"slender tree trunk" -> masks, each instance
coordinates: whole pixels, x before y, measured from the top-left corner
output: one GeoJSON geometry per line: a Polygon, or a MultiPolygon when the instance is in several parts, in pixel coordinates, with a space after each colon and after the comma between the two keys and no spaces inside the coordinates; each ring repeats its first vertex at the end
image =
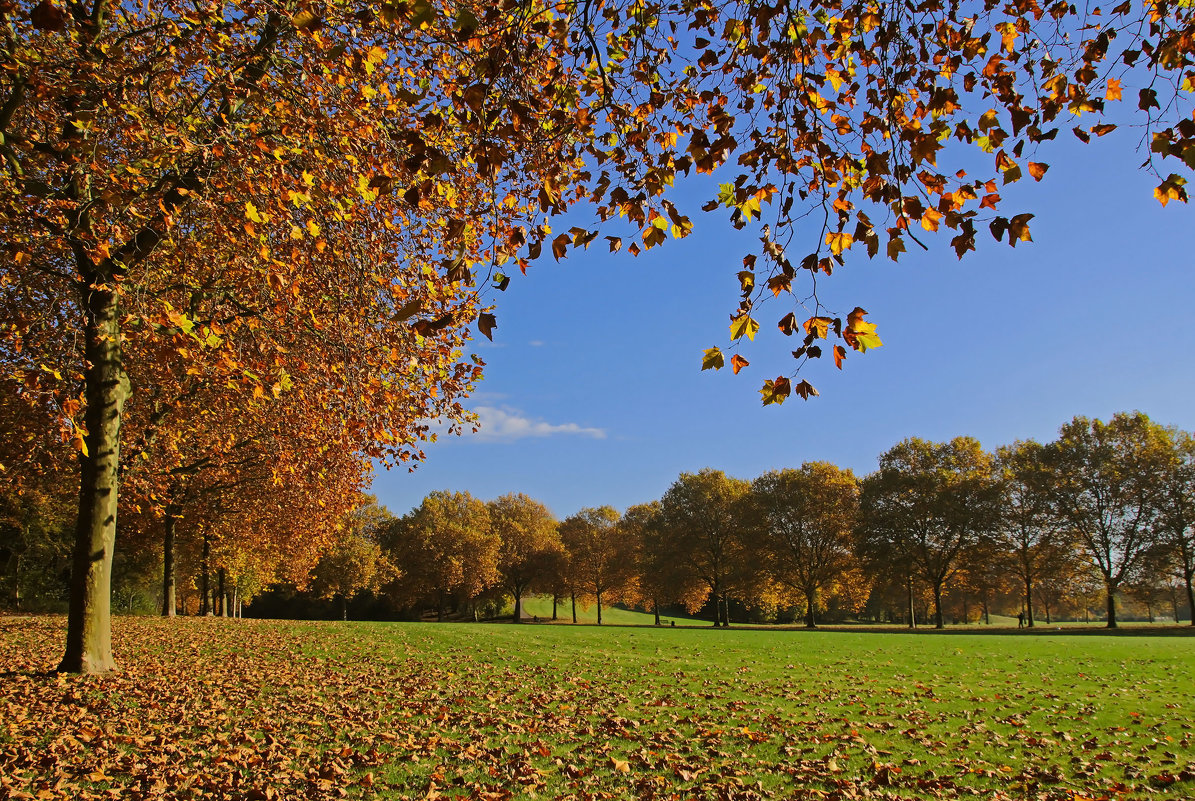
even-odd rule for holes
{"type": "Polygon", "coordinates": [[[969,624],[969,593],[965,592],[962,594],[963,612],[963,624],[969,624]]]}
{"type": "Polygon", "coordinates": [[[981,602],[985,625],[990,625],[990,607],[988,594],[986,589],[981,597],[981,602]]]}
{"type": "Polygon", "coordinates": [[[512,622],[517,623],[521,623],[522,612],[521,601],[521,590],[516,589],[514,593],[514,608],[512,622]]]}
{"type": "Polygon", "coordinates": [[[571,592],[570,594],[572,617],[572,624],[577,624],[576,597],[575,592],[571,592]]]}
{"type": "Polygon", "coordinates": [[[661,619],[660,615],[658,599],[654,598],[653,597],[652,602],[654,617],[654,626],[661,626],[661,619]]]}
{"type": "Polygon", "coordinates": [[[602,625],[602,594],[600,590],[596,594],[596,603],[597,625],[602,625]]]}
{"type": "Polygon", "coordinates": [[[177,504],[168,502],[163,523],[163,599],[162,616],[171,617],[176,616],[176,580],[175,557],[175,534],[180,510],[177,504]]]}
{"type": "Polygon", "coordinates": [[[933,587],[934,611],[935,628],[940,629],[944,629],[944,622],[942,604],[942,589],[940,583],[935,583],[933,587]]]}
{"type": "Polygon", "coordinates": [[[437,622],[443,622],[445,615],[445,600],[443,592],[440,592],[438,596],[437,611],[437,622]]]}
{"type": "Polygon", "coordinates": [[[908,607],[908,628],[913,629],[917,627],[913,586],[913,581],[910,575],[906,580],[908,607]]]}
{"type": "Polygon", "coordinates": [[[347,605],[348,599],[345,594],[341,593],[340,596],[342,616],[342,621],[347,621],[347,605]]]}
{"type": "Polygon", "coordinates": [[[723,593],[722,598],[722,622],[724,628],[730,628],[729,613],[729,598],[728,593],[723,593]]]}
{"type": "Polygon", "coordinates": [[[226,569],[222,567],[218,572],[218,594],[217,615],[221,617],[226,617],[227,611],[227,597],[225,591],[226,569]]]}
{"type": "Polygon", "coordinates": [[[1027,625],[1030,628],[1034,627],[1034,612],[1032,596],[1032,580],[1030,576],[1026,574],[1025,581],[1025,602],[1027,625]]]}
{"type": "Polygon", "coordinates": [[[1195,627],[1195,582],[1192,581],[1195,576],[1195,571],[1185,569],[1184,573],[1185,587],[1188,605],[1188,611],[1191,625],[1195,627]]]}
{"type": "Polygon", "coordinates": [[[1107,621],[1106,628],[1118,628],[1116,613],[1115,594],[1116,588],[1109,583],[1106,588],[1107,621]]]}
{"type": "Polygon", "coordinates": [[[552,600],[552,620],[555,621],[558,619],[557,608],[559,599],[557,595],[553,593],[552,600]]]}
{"type": "Polygon", "coordinates": [[[807,605],[806,614],[806,627],[810,629],[816,628],[815,607],[815,590],[811,588],[806,588],[806,601],[807,605]]]}
{"type": "Polygon", "coordinates": [[[1146,604],[1147,610],[1147,614],[1148,622],[1151,624],[1155,623],[1155,618],[1153,608],[1153,603],[1147,600],[1146,604]]]}
{"type": "Polygon", "coordinates": [[[199,614],[201,616],[205,616],[211,613],[210,604],[209,579],[210,539],[208,533],[205,528],[202,540],[200,585],[200,597],[201,595],[199,614]]]}
{"type": "Polygon", "coordinates": [[[87,455],[79,455],[80,485],[72,567],[65,653],[58,667],[59,672],[100,673],[115,669],[111,648],[111,572],[115,541],[119,472],[119,450],[123,405],[129,394],[128,378],[123,371],[117,297],[111,290],[99,288],[108,278],[98,275],[82,289],[85,318],[84,354],[87,366],[84,379],[86,442],[87,455]]]}
{"type": "Polygon", "coordinates": [[[233,614],[234,618],[239,619],[241,618],[241,602],[239,592],[239,587],[234,585],[233,590],[233,614]]]}

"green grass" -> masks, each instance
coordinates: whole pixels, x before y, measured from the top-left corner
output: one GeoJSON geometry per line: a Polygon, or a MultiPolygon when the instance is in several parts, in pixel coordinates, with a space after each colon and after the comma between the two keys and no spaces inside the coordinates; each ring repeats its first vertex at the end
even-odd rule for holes
{"type": "MultiPolygon", "coordinates": [[[[654,615],[649,612],[642,612],[604,605],[602,609],[603,624],[620,626],[627,625],[638,625],[645,626],[654,625],[654,615]]],[[[538,617],[541,622],[552,622],[552,600],[550,596],[537,596],[524,599],[523,606],[525,616],[538,617]]],[[[582,624],[596,624],[597,610],[595,604],[584,605],[579,602],[577,606],[577,623],[582,624]]],[[[662,625],[668,626],[670,621],[675,621],[679,625],[710,623],[688,615],[673,615],[661,615],[662,625]]],[[[558,623],[572,623],[572,610],[567,598],[557,605],[558,623]]]]}
{"type": "Polygon", "coordinates": [[[479,797],[668,798],[986,798],[990,799],[1189,798],[1195,796],[1194,701],[1195,637],[1080,633],[911,635],[878,633],[454,624],[364,624],[120,619],[115,622],[122,673],[99,680],[37,675],[56,660],[62,620],[0,617],[0,670],[10,670],[0,702],[0,775],[13,786],[58,797],[132,793],[153,784],[177,799],[224,793],[224,797],[393,798],[479,797]]]}

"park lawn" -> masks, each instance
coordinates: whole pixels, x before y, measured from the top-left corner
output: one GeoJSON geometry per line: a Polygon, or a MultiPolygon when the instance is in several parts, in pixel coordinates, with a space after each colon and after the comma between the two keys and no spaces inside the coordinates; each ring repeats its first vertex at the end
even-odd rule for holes
{"type": "MultiPolygon", "coordinates": [[[[638,625],[643,626],[654,625],[654,617],[652,613],[604,605],[602,609],[603,624],[612,625],[638,625]]],[[[524,617],[538,617],[541,622],[551,622],[552,612],[552,600],[550,596],[531,596],[523,600],[524,617]]],[[[596,624],[597,612],[595,603],[577,603],[577,623],[582,624],[596,624]]],[[[661,615],[662,624],[666,626],[673,621],[678,625],[710,623],[690,615],[661,615]]],[[[557,604],[557,622],[572,624],[572,612],[569,600],[566,598],[557,604]]]]}
{"type": "Polygon", "coordinates": [[[1176,636],[905,634],[528,625],[311,623],[209,619],[115,619],[113,630],[121,672],[102,678],[53,676],[65,620],[45,617],[0,617],[0,798],[590,798],[861,798],[1118,799],[1195,796],[1194,637],[1176,636]]]}

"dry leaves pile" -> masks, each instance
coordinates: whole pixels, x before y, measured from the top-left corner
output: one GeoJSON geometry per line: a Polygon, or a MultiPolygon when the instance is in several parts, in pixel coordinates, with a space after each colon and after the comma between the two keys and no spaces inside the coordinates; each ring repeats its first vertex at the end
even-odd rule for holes
{"type": "MultiPolygon", "coordinates": [[[[1003,669],[988,662],[974,668],[974,686],[932,686],[898,672],[904,667],[880,651],[872,672],[850,650],[856,641],[787,633],[570,629],[556,627],[353,625],[210,619],[118,619],[113,626],[122,670],[103,678],[58,676],[45,671],[56,662],[65,624],[61,618],[0,617],[0,799],[45,798],[201,799],[354,798],[857,798],[1116,799],[1195,795],[1195,756],[1188,708],[1166,703],[1164,718],[1096,703],[1094,694],[1112,695],[1097,677],[1077,673],[1069,691],[1035,675],[1030,695],[994,692],[987,683],[1003,669]],[[804,665],[773,662],[809,645],[843,644],[847,651],[834,655],[807,653],[804,665]]],[[[945,638],[903,638],[952,652],[945,638]]],[[[1172,678],[1189,687],[1190,673],[1172,678]]]]}

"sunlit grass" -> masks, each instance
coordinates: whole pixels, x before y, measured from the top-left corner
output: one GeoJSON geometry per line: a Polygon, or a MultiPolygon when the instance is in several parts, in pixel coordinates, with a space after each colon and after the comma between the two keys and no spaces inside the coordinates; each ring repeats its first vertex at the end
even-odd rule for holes
{"type": "Polygon", "coordinates": [[[0,774],[12,789],[59,798],[125,794],[154,785],[171,797],[257,797],[271,787],[279,797],[501,797],[786,797],[959,798],[1186,798],[1195,796],[1192,683],[1195,676],[1195,637],[1109,636],[1094,634],[909,634],[530,625],[311,623],[175,619],[115,621],[121,673],[100,679],[37,675],[56,662],[62,619],[0,618],[1,669],[9,671],[0,710],[0,774]]]}

